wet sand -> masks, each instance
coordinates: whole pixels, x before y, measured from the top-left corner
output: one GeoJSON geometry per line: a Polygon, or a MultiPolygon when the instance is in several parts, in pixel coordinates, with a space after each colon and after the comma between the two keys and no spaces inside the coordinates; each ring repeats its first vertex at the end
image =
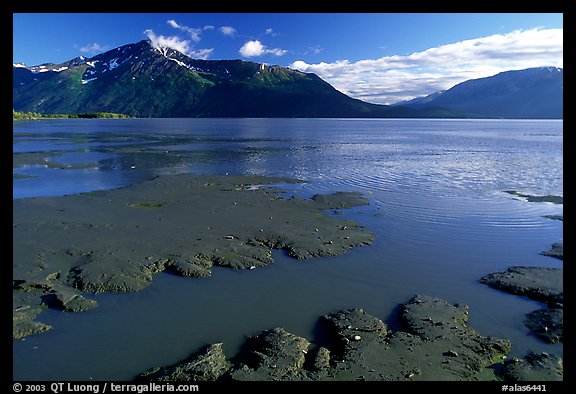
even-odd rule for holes
{"type": "Polygon", "coordinates": [[[119,189],[59,197],[43,197],[14,200],[13,235],[13,339],[46,331],[51,327],[36,320],[45,308],[53,308],[76,312],[96,307],[96,302],[90,299],[89,293],[139,290],[149,285],[154,274],[167,270],[183,276],[202,278],[211,276],[211,266],[220,266],[238,269],[253,269],[273,262],[271,249],[285,249],[290,256],[299,259],[342,254],[351,248],[370,244],[375,236],[356,223],[329,215],[325,211],[338,212],[342,209],[368,204],[368,200],[358,193],[336,193],[329,195],[316,195],[311,199],[283,198],[279,189],[272,184],[302,182],[294,179],[253,176],[197,176],[186,174],[158,177],[149,181],[119,189]]]}

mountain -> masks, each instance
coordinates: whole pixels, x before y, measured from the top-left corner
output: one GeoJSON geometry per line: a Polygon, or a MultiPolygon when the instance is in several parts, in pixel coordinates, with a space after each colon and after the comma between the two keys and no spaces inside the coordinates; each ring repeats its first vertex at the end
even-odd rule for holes
{"type": "Polygon", "coordinates": [[[464,112],[481,117],[500,118],[563,118],[563,69],[555,67],[541,67],[521,70],[503,72],[491,77],[469,80],[456,85],[450,89],[427,96],[394,104],[417,109],[424,109],[434,107],[441,107],[464,112]]]}
{"type": "Polygon", "coordinates": [[[13,64],[13,107],[15,111],[49,114],[56,113],[113,112],[138,117],[425,117],[444,116],[459,117],[464,116],[456,111],[429,109],[417,109],[371,104],[350,97],[340,92],[316,75],[286,68],[239,60],[207,60],[193,59],[173,49],[162,47],[153,47],[147,39],[136,43],[122,46],[90,58],[79,57],[61,64],[48,63],[33,67],[17,64],[13,64]]]}

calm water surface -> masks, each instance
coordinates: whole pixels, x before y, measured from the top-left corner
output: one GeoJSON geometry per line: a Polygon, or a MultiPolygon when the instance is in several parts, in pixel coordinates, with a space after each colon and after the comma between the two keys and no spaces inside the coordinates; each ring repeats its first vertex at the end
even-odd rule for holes
{"type": "Polygon", "coordinates": [[[93,295],[100,307],[83,313],[45,312],[37,319],[54,326],[52,331],[13,342],[14,379],[75,380],[127,380],[153,366],[175,363],[207,343],[223,342],[226,355],[233,356],[246,338],[276,325],[313,340],[317,334],[316,325],[320,315],[351,307],[361,307],[397,328],[397,306],[417,294],[427,294],[470,306],[470,326],[482,334],[512,339],[512,355],[521,356],[531,350],[563,355],[563,345],[548,345],[531,335],[523,324],[525,314],[544,306],[540,303],[489,288],[477,282],[483,275],[515,265],[562,267],[562,261],[538,254],[563,238],[562,223],[542,216],[563,213],[563,205],[530,202],[503,192],[510,189],[536,195],[563,195],[563,121],[481,120],[249,119],[167,119],[95,120],[14,121],[14,168],[13,197],[53,196],[122,187],[160,175],[177,173],[286,176],[310,180],[309,184],[285,185],[286,194],[304,197],[336,191],[360,191],[370,199],[371,205],[348,210],[343,214],[375,232],[377,239],[373,245],[353,250],[343,256],[297,261],[275,251],[275,264],[246,272],[215,267],[211,279],[194,279],[159,273],[149,287],[138,293],[93,295]]]}

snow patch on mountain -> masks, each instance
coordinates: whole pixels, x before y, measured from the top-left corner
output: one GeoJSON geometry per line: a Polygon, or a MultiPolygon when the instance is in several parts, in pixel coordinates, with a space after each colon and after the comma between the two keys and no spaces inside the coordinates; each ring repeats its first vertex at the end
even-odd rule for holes
{"type": "Polygon", "coordinates": [[[82,84],[86,84],[95,80],[99,78],[95,77],[94,78],[86,79],[87,80],[82,79],[82,84]]]}

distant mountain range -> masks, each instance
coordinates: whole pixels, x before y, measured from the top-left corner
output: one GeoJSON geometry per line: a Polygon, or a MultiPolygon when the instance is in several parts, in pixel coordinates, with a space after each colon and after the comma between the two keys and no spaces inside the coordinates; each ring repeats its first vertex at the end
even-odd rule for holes
{"type": "Polygon", "coordinates": [[[402,118],[445,117],[459,118],[472,117],[562,117],[562,70],[547,73],[555,77],[544,78],[536,71],[524,70],[525,78],[512,78],[507,81],[497,77],[485,78],[486,85],[474,88],[479,80],[468,81],[445,92],[393,106],[371,104],[350,97],[340,92],[316,75],[286,68],[239,60],[207,60],[193,59],[173,49],[162,47],[153,47],[147,39],[137,43],[125,45],[89,58],[79,57],[60,64],[47,63],[31,67],[20,64],[13,64],[13,109],[20,112],[57,113],[66,114],[96,112],[120,113],[136,117],[343,117],[402,118]],[[451,90],[468,83],[472,84],[464,106],[462,99],[437,101],[451,90]],[[511,109],[507,112],[502,112],[497,100],[504,100],[511,109]],[[478,106],[473,106],[476,93],[478,106]],[[515,110],[513,100],[519,101],[515,110]]]}
{"type": "Polygon", "coordinates": [[[416,109],[422,109],[436,107],[442,107],[464,112],[476,117],[507,118],[563,118],[563,69],[555,67],[540,67],[514,71],[503,72],[491,77],[469,80],[456,85],[448,90],[434,93],[428,96],[393,104],[397,106],[403,106],[416,109]]]}

